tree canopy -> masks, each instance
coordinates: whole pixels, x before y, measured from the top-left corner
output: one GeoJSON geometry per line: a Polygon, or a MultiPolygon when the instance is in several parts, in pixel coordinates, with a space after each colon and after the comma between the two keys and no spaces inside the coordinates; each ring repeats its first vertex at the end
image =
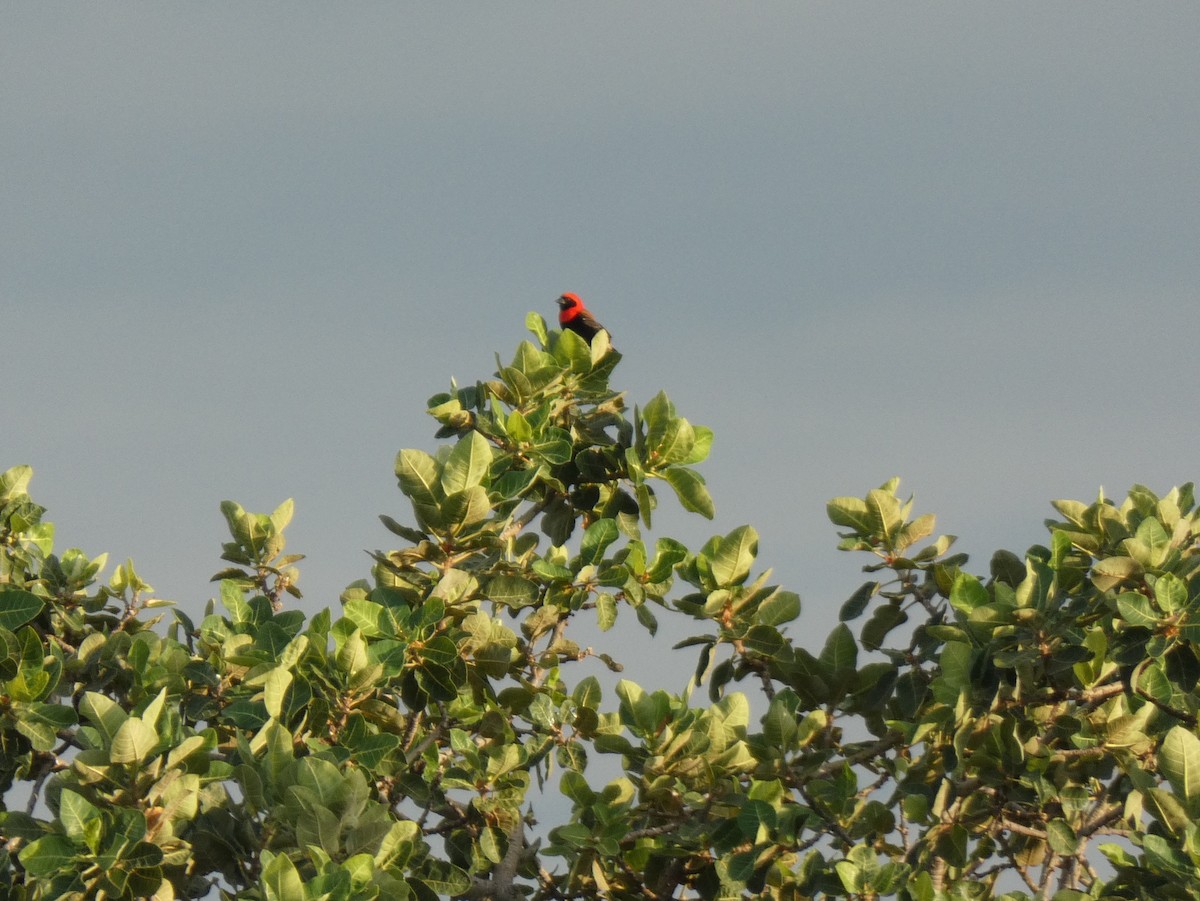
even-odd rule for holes
{"type": "Polygon", "coordinates": [[[335,612],[294,610],[300,556],[284,552],[292,502],[261,515],[228,501],[218,596],[200,616],[157,599],[129,561],[100,582],[107,557],[54,549],[55,530],[28,492],[32,469],[17,465],[0,476],[0,894],[15,899],[223,897],[275,901],[375,899],[736,899],[1194,898],[1200,895],[1200,656],[1200,516],[1190,483],[1160,496],[1138,485],[1123,500],[1055,501],[1046,542],[1020,555],[999,550],[981,574],[898,491],[898,481],[827,504],[843,550],[866,554],[868,581],[848,594],[838,624],[822,642],[803,632],[800,597],[769,582],[753,527],[741,524],[694,549],[649,533],[660,500],[712,519],[716,510],[699,471],[714,436],[680,415],[663,392],[632,408],[609,381],[621,358],[602,333],[589,343],[528,316],[532,336],[490,378],[431,397],[439,449],[398,452],[397,483],[413,509],[409,523],[382,517],[398,548],[374,553],[371,577],[348,585],[335,612]],[[620,630],[649,629],[668,616],[694,623],[695,634],[674,647],[694,670],[697,690],[681,695],[620,678],[620,630]],[[595,650],[579,643],[577,623],[591,622],[612,645],[595,650]]]}

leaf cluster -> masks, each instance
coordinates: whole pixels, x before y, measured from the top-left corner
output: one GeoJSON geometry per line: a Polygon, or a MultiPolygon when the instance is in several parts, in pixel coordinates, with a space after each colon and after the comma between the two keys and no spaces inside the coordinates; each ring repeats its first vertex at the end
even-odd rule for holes
{"type": "Polygon", "coordinates": [[[54,531],[28,493],[29,467],[0,473],[0,894],[14,899],[223,897],[275,901],[460,897],[505,899],[828,898],[1189,898],[1200,894],[1200,653],[1200,517],[1190,484],[1160,497],[1137,485],[1121,503],[1057,501],[1047,543],[1020,555],[999,551],[981,576],[890,481],[861,497],[835,497],[827,507],[845,550],[868,555],[867,581],[842,604],[839,624],[822,640],[795,633],[802,601],[758,565],[758,533],[743,524],[693,550],[670,537],[648,535],[661,494],[710,519],[716,511],[699,471],[713,434],[681,417],[664,393],[631,408],[609,380],[620,358],[602,333],[590,344],[529,314],[531,336],[490,378],[430,398],[441,447],[398,452],[394,473],[409,510],[382,520],[400,546],[373,552],[371,576],[347,587],[336,613],[292,611],[302,555],[285,553],[291,501],[264,515],[228,501],[218,594],[197,619],[161,600],[126,561],[101,585],[106,558],[54,549],[54,531]],[[655,632],[663,615],[693,622],[698,632],[676,645],[708,697],[649,689],[607,673],[621,671],[620,642],[600,651],[580,644],[578,622],[593,622],[606,637],[630,626],[655,632]],[[570,806],[566,817],[544,820],[557,794],[570,806]]]}

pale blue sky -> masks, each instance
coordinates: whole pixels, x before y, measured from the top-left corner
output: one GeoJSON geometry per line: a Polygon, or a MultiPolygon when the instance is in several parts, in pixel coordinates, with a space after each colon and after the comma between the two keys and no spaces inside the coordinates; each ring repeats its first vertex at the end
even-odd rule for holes
{"type": "Polygon", "coordinates": [[[510,356],[530,308],[552,317],[559,292],[580,292],[626,354],[614,381],[640,402],[665,387],[683,414],[716,430],[715,453],[703,469],[718,504],[715,524],[693,521],[667,500],[656,526],[691,543],[749,521],[762,533],[761,560],[804,599],[803,635],[823,636],[839,604],[858,585],[857,560],[837,553],[823,503],[834,494],[861,494],[895,473],[984,570],[990,550],[1039,542],[1051,497],[1121,494],[1136,480],[1161,490],[1198,476],[1196,312],[1200,265],[1200,7],[1193,4],[397,4],[8,4],[0,13],[0,296],[5,354],[0,465],[33,464],[33,491],[59,526],[59,546],[134,557],[144,578],[195,615],[210,595],[224,529],[217,503],[228,497],[259,511],[296,497],[290,548],[308,555],[301,582],[308,610],[335,605],[341,586],[369,572],[364,548],[393,546],[375,515],[409,515],[391,471],[399,447],[434,447],[424,400],[449,384],[491,375],[494,351],[510,356]]]}

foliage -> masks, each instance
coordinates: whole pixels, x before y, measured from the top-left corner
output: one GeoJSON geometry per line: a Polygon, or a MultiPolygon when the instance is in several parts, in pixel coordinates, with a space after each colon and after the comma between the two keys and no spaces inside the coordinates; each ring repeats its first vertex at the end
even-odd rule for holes
{"type": "Polygon", "coordinates": [[[1190,484],[1159,497],[1139,485],[1122,503],[1058,501],[1047,545],[993,556],[987,576],[974,575],[891,481],[861,498],[834,498],[827,509],[848,550],[871,554],[870,579],[843,604],[840,623],[817,649],[789,635],[801,601],[758,569],[756,532],[742,525],[692,551],[672,539],[645,536],[664,486],[686,510],[713,517],[713,503],[694,465],[706,458],[713,435],[680,416],[663,393],[630,412],[608,380],[620,358],[601,334],[593,346],[528,317],[533,336],[493,378],[430,399],[443,444],[435,454],[402,449],[395,474],[412,507],[412,524],[382,518],[402,547],[376,554],[372,577],[346,589],[338,616],[285,609],[284,595],[297,596],[297,555],[284,555],[290,501],[268,516],[222,504],[229,529],[218,595],[199,622],[156,599],[128,561],[99,584],[106,557],[53,551],[54,530],[27,492],[31,469],[15,466],[0,478],[0,895],[14,899],[228,897],[281,901],[457,897],[506,899],[829,898],[1192,898],[1200,894],[1200,656],[1200,520],[1190,484]],[[596,661],[619,672],[619,659],[579,645],[570,627],[589,620],[606,633],[631,618],[653,634],[662,615],[692,618],[701,631],[684,642],[709,702],[595,676],[596,661]],[[562,823],[535,822],[550,793],[565,796],[571,812],[562,823]],[[620,761],[617,779],[596,781],[597,757],[620,761]]]}

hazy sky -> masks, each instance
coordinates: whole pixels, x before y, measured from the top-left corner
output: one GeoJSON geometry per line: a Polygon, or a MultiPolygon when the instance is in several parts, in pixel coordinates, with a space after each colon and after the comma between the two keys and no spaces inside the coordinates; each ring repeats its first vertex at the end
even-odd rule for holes
{"type": "Polygon", "coordinates": [[[1160,490],[1197,477],[1197,289],[1200,279],[1200,7],[1195,4],[716,3],[665,4],[8,4],[0,12],[0,302],[4,364],[0,466],[34,465],[33,493],[58,525],[58,546],[134,558],[143,577],[195,616],[210,595],[225,529],[217,504],[228,497],[261,512],[296,497],[289,549],[302,553],[306,609],[334,606],[341,587],[370,571],[363,549],[396,546],[376,515],[410,516],[391,469],[399,447],[435,447],[424,401],[450,383],[490,376],[496,352],[510,358],[531,308],[551,318],[558,293],[575,290],[589,302],[626,356],[614,379],[638,403],[665,388],[683,415],[715,429],[716,447],[703,471],[717,502],[716,522],[692,521],[668,497],[656,518],[657,531],[693,542],[749,521],[761,531],[761,561],[804,599],[804,631],[822,637],[837,607],[859,583],[858,560],[837,552],[824,501],[865,491],[895,474],[984,571],[991,550],[1040,542],[1051,498],[1122,494],[1135,481],[1160,490]]]}

